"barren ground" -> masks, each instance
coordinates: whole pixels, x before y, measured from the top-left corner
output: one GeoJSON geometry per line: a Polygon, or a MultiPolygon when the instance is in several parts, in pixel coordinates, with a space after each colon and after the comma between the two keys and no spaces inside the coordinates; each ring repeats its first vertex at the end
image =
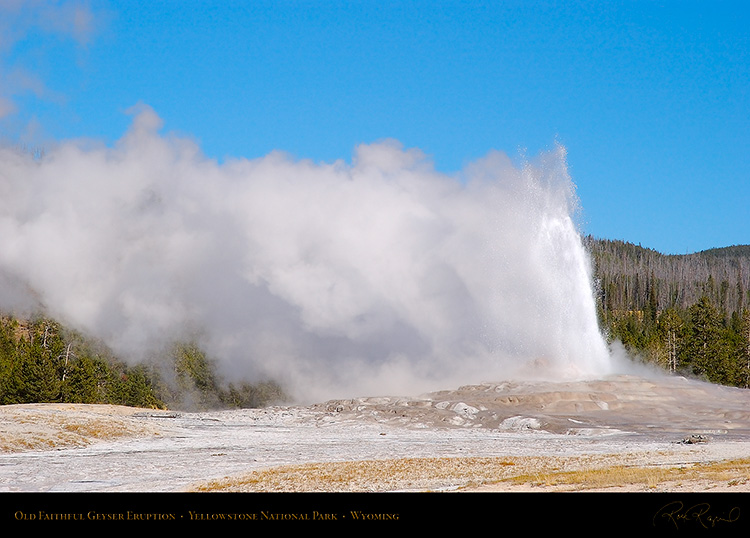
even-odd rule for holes
{"type": "Polygon", "coordinates": [[[140,409],[113,406],[40,404],[0,406],[0,492],[366,491],[750,491],[750,391],[716,386],[675,377],[656,380],[627,376],[617,376],[603,380],[559,383],[491,382],[414,397],[377,397],[330,401],[316,405],[197,413],[140,409]]]}

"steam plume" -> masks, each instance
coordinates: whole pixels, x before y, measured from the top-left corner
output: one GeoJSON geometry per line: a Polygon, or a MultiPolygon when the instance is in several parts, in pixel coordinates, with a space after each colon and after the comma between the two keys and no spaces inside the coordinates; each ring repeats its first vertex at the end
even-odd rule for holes
{"type": "Polygon", "coordinates": [[[423,154],[390,141],[356,147],[352,162],[315,163],[276,153],[254,160],[237,159],[220,164],[205,157],[191,140],[158,134],[162,124],[153,111],[144,106],[123,138],[113,148],[82,141],[61,143],[38,161],[8,149],[0,151],[0,273],[3,309],[28,307],[36,293],[50,314],[109,343],[121,355],[139,361],[167,339],[200,333],[203,346],[218,361],[225,376],[269,376],[289,385],[299,398],[414,392],[439,385],[529,375],[549,377],[599,375],[609,370],[608,352],[597,325],[590,283],[590,268],[573,219],[577,202],[560,147],[519,168],[500,152],[493,152],[453,176],[438,173],[423,154]]]}

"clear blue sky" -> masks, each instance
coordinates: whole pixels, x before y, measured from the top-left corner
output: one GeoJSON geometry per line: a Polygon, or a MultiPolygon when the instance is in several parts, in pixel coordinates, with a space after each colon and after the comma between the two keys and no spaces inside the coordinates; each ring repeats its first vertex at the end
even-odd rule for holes
{"type": "Polygon", "coordinates": [[[451,172],[497,148],[515,157],[524,152],[531,156],[560,142],[568,149],[569,168],[582,203],[584,232],[603,238],[621,239],[672,254],[750,242],[750,4],[739,1],[543,1],[469,2],[412,1],[176,1],[142,2],[133,0],[49,1],[0,0],[0,135],[9,141],[43,146],[59,139],[88,137],[112,143],[124,133],[132,119],[124,111],[138,102],[150,105],[164,121],[164,130],[195,138],[209,157],[258,157],[277,149],[317,161],[349,160],[355,145],[392,137],[431,156],[439,170],[451,172]]]}

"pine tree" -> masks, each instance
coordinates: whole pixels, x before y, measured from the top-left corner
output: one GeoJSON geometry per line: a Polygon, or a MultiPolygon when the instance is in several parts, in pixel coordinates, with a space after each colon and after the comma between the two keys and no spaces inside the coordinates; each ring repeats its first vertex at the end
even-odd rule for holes
{"type": "Polygon", "coordinates": [[[725,333],[719,312],[710,300],[705,294],[698,302],[689,309],[690,319],[690,327],[686,342],[687,353],[682,357],[694,374],[705,377],[710,381],[725,384],[733,384],[736,373],[731,360],[725,333]]]}
{"type": "Polygon", "coordinates": [[[663,312],[659,318],[659,331],[661,338],[661,342],[664,347],[665,353],[665,365],[667,370],[671,372],[677,372],[679,365],[679,349],[683,336],[684,323],[674,308],[669,308],[663,312]]]}
{"type": "Polygon", "coordinates": [[[742,312],[740,327],[740,345],[738,361],[740,386],[750,389],[750,309],[746,308],[742,312]]]}

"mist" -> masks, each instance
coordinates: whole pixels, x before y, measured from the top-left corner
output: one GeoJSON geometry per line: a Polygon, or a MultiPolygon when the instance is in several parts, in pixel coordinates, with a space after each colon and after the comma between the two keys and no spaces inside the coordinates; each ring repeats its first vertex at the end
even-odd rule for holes
{"type": "Polygon", "coordinates": [[[211,160],[188,138],[160,133],[162,122],[150,107],[139,107],[127,132],[112,147],[93,140],[66,141],[46,149],[41,160],[10,148],[0,149],[0,309],[10,313],[36,308],[89,335],[102,339],[121,357],[134,363],[154,357],[167,341],[196,338],[227,379],[275,379],[299,400],[350,396],[407,394],[464,383],[513,378],[552,379],[602,376],[612,370],[612,360],[597,323],[590,264],[576,224],[578,201],[566,164],[565,148],[559,146],[519,165],[503,153],[494,151],[455,174],[438,173],[427,155],[391,140],[357,146],[350,162],[315,163],[275,152],[258,159],[211,160]]]}

